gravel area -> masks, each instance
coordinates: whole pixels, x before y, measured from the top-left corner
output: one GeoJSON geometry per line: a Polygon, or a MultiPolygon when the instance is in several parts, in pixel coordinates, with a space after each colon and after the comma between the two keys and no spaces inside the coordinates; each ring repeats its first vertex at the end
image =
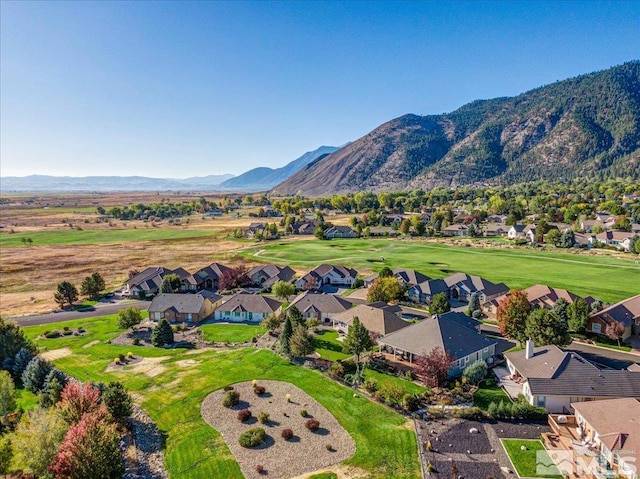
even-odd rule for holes
{"type": "Polygon", "coordinates": [[[258,383],[267,389],[263,396],[255,396],[251,382],[239,383],[232,386],[240,393],[240,404],[231,408],[222,407],[222,399],[226,391],[218,390],[206,396],[201,408],[202,417],[207,423],[220,432],[237,460],[244,475],[247,479],[264,477],[277,478],[289,478],[336,464],[352,456],[355,452],[355,443],[348,433],[329,412],[314,399],[291,383],[265,380],[258,383]],[[255,427],[263,427],[267,434],[267,439],[263,445],[250,449],[239,446],[238,439],[240,434],[246,430],[255,427]],[[254,417],[245,423],[240,422],[237,418],[238,411],[245,408],[250,409],[254,417]],[[314,433],[306,429],[305,422],[312,417],[319,421],[320,429],[314,433]],[[255,419],[261,411],[270,414],[270,421],[263,425],[255,419]],[[287,441],[280,436],[283,429],[292,429],[294,437],[287,441]],[[255,471],[257,465],[262,465],[265,471],[262,475],[255,471]],[[304,409],[308,412],[309,417],[302,417],[300,412],[304,409]],[[291,402],[286,401],[286,394],[290,394],[291,402]],[[326,445],[332,445],[332,450],[327,449],[326,445]]]}
{"type": "Polygon", "coordinates": [[[498,421],[489,423],[499,438],[539,439],[541,434],[551,432],[550,426],[545,422],[525,422],[521,421],[517,422],[505,421],[498,421]]]}
{"type": "Polygon", "coordinates": [[[453,477],[457,478],[468,479],[485,479],[490,478],[499,479],[503,477],[503,474],[498,463],[494,462],[475,461],[471,460],[467,461],[448,461],[436,460],[434,464],[436,470],[432,472],[431,477],[449,479],[453,477]],[[452,464],[455,464],[457,474],[453,476],[452,471],[452,464]]]}
{"type": "Polygon", "coordinates": [[[127,463],[126,472],[122,479],[166,479],[169,477],[164,464],[164,458],[162,450],[163,439],[152,420],[140,407],[134,406],[132,415],[129,420],[131,425],[133,441],[133,444],[125,444],[125,450],[130,451],[132,447],[135,452],[127,463]]]}
{"type": "Polygon", "coordinates": [[[466,453],[469,451],[473,454],[488,454],[493,452],[486,434],[480,422],[470,421],[461,421],[459,423],[453,424],[450,428],[439,434],[432,437],[431,440],[433,448],[444,454],[453,453],[466,453]],[[478,431],[477,433],[469,433],[470,429],[474,429],[478,431]]]}

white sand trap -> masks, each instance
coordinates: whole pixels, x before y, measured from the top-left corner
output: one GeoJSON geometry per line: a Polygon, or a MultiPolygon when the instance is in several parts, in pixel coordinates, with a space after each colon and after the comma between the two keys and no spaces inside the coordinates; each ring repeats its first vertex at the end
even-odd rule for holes
{"type": "Polygon", "coordinates": [[[117,371],[143,373],[150,377],[154,377],[160,374],[166,370],[166,367],[159,363],[171,357],[166,356],[164,357],[144,358],[140,361],[130,366],[118,366],[112,363],[106,368],[107,373],[117,371]]]}
{"type": "Polygon", "coordinates": [[[63,348],[52,350],[41,354],[40,356],[44,359],[48,361],[52,361],[58,359],[71,355],[72,351],[68,348],[63,348]]]}
{"type": "Polygon", "coordinates": [[[100,343],[100,341],[98,340],[94,340],[82,346],[82,348],[88,348],[92,347],[92,346],[100,343]]]}

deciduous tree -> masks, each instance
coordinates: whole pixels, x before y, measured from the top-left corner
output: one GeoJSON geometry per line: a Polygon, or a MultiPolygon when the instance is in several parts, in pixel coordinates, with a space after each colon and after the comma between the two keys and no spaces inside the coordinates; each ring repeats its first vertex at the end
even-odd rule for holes
{"type": "Polygon", "coordinates": [[[218,282],[219,289],[224,290],[229,290],[238,288],[243,287],[249,285],[251,281],[247,274],[247,268],[243,266],[238,266],[238,267],[229,269],[224,271],[218,282]]]}
{"type": "Polygon", "coordinates": [[[54,409],[36,408],[24,414],[16,429],[14,437],[14,447],[20,461],[31,470],[34,475],[39,478],[53,478],[53,474],[49,469],[65,436],[68,427],[64,421],[54,409]]]}
{"type": "Polygon", "coordinates": [[[620,341],[624,334],[625,328],[624,323],[613,320],[605,327],[605,335],[609,338],[617,341],[618,346],[620,346],[620,341]]]}
{"type": "Polygon", "coordinates": [[[281,323],[281,321],[275,314],[271,314],[260,323],[262,327],[267,329],[272,332],[278,329],[281,323]]]}
{"type": "Polygon", "coordinates": [[[352,354],[356,356],[356,361],[359,365],[361,355],[365,352],[371,350],[373,347],[373,342],[368,330],[360,321],[357,316],[353,318],[343,342],[343,351],[346,353],[352,354]]]}
{"type": "Polygon", "coordinates": [[[447,374],[455,358],[442,348],[438,346],[430,351],[423,354],[416,359],[416,368],[418,372],[423,378],[424,382],[427,387],[437,387],[443,385],[447,378],[447,374]]]}
{"type": "Polygon", "coordinates": [[[501,333],[507,338],[516,340],[523,344],[526,339],[526,323],[531,307],[525,291],[521,290],[513,290],[509,296],[500,303],[497,309],[497,319],[501,333]]]}
{"type": "Polygon", "coordinates": [[[1,370],[0,373],[0,410],[6,422],[7,415],[15,409],[16,405],[16,392],[14,383],[12,377],[7,371],[1,370]]]}
{"type": "Polygon", "coordinates": [[[138,324],[142,321],[142,314],[139,308],[135,307],[130,307],[125,309],[118,311],[117,320],[119,328],[124,329],[128,329],[138,324]]]}
{"type": "Polygon", "coordinates": [[[0,472],[5,478],[11,467],[13,456],[13,447],[11,439],[8,435],[4,435],[6,436],[0,437],[0,472]]]}
{"type": "Polygon", "coordinates": [[[438,314],[443,314],[451,310],[451,306],[445,293],[436,293],[432,298],[432,300],[429,306],[429,311],[431,315],[438,314]]]}
{"type": "Polygon", "coordinates": [[[61,399],[57,406],[60,416],[69,424],[74,424],[80,421],[83,415],[87,413],[92,413],[98,410],[101,402],[101,394],[99,389],[92,383],[71,382],[66,385],[61,394],[61,399]]]}
{"type": "Polygon", "coordinates": [[[380,301],[385,302],[396,301],[402,299],[405,294],[405,289],[395,277],[379,277],[374,280],[367,293],[367,301],[371,303],[380,301]]]}
{"type": "Polygon", "coordinates": [[[175,293],[179,291],[181,284],[181,280],[177,274],[172,273],[164,276],[162,281],[161,288],[160,287],[162,293],[175,293]]]}
{"type": "Polygon", "coordinates": [[[582,298],[577,298],[574,302],[569,305],[567,309],[568,323],[569,330],[573,332],[582,333],[586,328],[590,312],[588,303],[582,298]]]}
{"type": "Polygon", "coordinates": [[[272,293],[277,297],[283,299],[289,299],[289,297],[295,294],[295,285],[286,281],[279,280],[274,283],[272,289],[272,293]]]}
{"type": "Polygon", "coordinates": [[[545,309],[536,309],[529,314],[526,323],[525,333],[528,338],[532,339],[537,346],[552,344],[560,346],[571,343],[571,337],[568,332],[568,327],[567,322],[559,317],[552,311],[545,309]]]}

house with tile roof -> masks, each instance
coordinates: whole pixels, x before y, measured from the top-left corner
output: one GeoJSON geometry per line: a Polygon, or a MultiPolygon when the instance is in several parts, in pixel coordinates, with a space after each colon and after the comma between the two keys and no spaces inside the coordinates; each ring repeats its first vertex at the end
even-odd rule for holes
{"type": "Polygon", "coordinates": [[[604,309],[590,316],[588,320],[586,330],[598,334],[604,334],[608,325],[615,321],[624,324],[624,331],[622,339],[626,339],[632,335],[640,335],[640,293],[639,295],[626,299],[604,309]]]}
{"type": "Polygon", "coordinates": [[[297,289],[301,290],[318,289],[324,285],[330,285],[349,288],[353,286],[357,278],[357,271],[351,268],[348,268],[341,265],[321,264],[299,279],[295,283],[297,289]]]}
{"type": "Polygon", "coordinates": [[[153,321],[158,321],[161,319],[167,319],[172,324],[180,322],[191,323],[198,323],[213,315],[216,306],[223,297],[206,291],[201,293],[191,294],[169,293],[162,293],[154,297],[148,308],[149,318],[153,321]]]}
{"type": "Polygon", "coordinates": [[[480,334],[479,329],[480,323],[460,312],[450,312],[433,316],[395,332],[386,335],[378,340],[378,344],[388,352],[397,357],[402,357],[411,364],[415,363],[416,359],[438,347],[449,353],[454,359],[449,372],[450,378],[462,373],[462,371],[469,365],[478,360],[491,361],[495,353],[496,341],[480,334]]]}
{"type": "Polygon", "coordinates": [[[282,303],[272,298],[256,294],[238,293],[220,304],[215,311],[215,320],[235,322],[248,322],[259,323],[272,314],[278,315],[281,311],[282,303]]]}
{"type": "Polygon", "coordinates": [[[377,336],[382,336],[406,327],[410,324],[399,316],[394,308],[387,308],[386,305],[363,304],[337,314],[333,318],[333,326],[341,333],[346,334],[356,316],[369,332],[377,336]]]}
{"type": "Polygon", "coordinates": [[[350,310],[353,306],[352,302],[340,296],[312,291],[305,291],[294,299],[287,308],[287,310],[294,306],[302,313],[304,319],[315,319],[323,323],[332,323],[336,315],[350,310]]]}
{"type": "Polygon", "coordinates": [[[554,345],[534,347],[533,341],[528,340],[524,350],[504,353],[511,379],[522,385],[521,392],[530,404],[546,408],[549,412],[563,414],[572,412],[571,403],[578,402],[628,397],[640,399],[640,373],[627,370],[601,370],[580,355],[574,352],[566,352],[554,345]]]}

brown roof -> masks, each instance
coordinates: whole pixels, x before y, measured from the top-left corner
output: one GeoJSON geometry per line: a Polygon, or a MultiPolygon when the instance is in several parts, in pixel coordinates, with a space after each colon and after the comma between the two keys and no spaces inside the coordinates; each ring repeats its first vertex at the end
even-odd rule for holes
{"type": "Polygon", "coordinates": [[[385,308],[379,308],[368,305],[359,305],[349,310],[338,314],[334,315],[334,321],[339,321],[350,325],[354,317],[358,317],[361,323],[371,332],[384,335],[398,330],[410,325],[394,313],[385,308]]]}
{"type": "Polygon", "coordinates": [[[602,310],[590,317],[593,318],[598,318],[608,324],[612,321],[616,321],[628,326],[632,324],[640,318],[640,293],[639,295],[629,298],[602,310]]]}
{"type": "Polygon", "coordinates": [[[621,449],[637,453],[640,449],[640,402],[633,398],[621,398],[586,402],[571,403],[572,406],[598,434],[601,440],[610,451],[621,449]]]}

